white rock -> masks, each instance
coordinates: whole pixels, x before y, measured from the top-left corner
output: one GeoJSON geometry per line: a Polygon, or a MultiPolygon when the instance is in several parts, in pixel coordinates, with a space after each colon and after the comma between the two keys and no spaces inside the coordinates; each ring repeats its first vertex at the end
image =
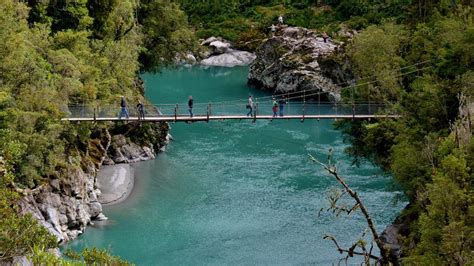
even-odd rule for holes
{"type": "Polygon", "coordinates": [[[208,45],[215,41],[219,41],[217,40],[219,39],[213,36],[211,37],[210,37],[202,42],[201,41],[201,45],[208,45]]]}
{"type": "Polygon", "coordinates": [[[68,220],[67,216],[63,214],[59,214],[59,220],[60,224],[65,224],[69,221],[68,220]]]}
{"type": "Polygon", "coordinates": [[[59,220],[58,214],[55,208],[51,207],[47,207],[47,220],[59,233],[61,230],[61,228],[59,220]]]}
{"type": "Polygon", "coordinates": [[[96,217],[95,218],[96,221],[101,221],[108,220],[108,216],[107,218],[103,213],[101,213],[96,217]]]}
{"type": "Polygon", "coordinates": [[[89,204],[89,208],[90,216],[93,218],[97,217],[102,211],[102,205],[98,202],[93,202],[89,204]]]}
{"type": "Polygon", "coordinates": [[[68,234],[67,232],[69,238],[72,239],[78,238],[76,237],[79,235],[79,231],[77,230],[70,230],[69,232],[68,230],[68,234]]]}
{"type": "Polygon", "coordinates": [[[197,61],[195,57],[192,53],[188,53],[188,55],[187,53],[185,57],[187,62],[187,63],[192,64],[197,62],[197,61]]]}
{"type": "Polygon", "coordinates": [[[231,67],[236,66],[247,65],[251,63],[255,60],[256,56],[254,54],[244,51],[231,50],[231,52],[215,56],[212,56],[208,58],[201,61],[201,64],[207,66],[216,66],[231,67]]]}
{"type": "Polygon", "coordinates": [[[12,265],[19,266],[33,266],[33,263],[25,256],[16,256],[14,257],[13,258],[12,265]]]}
{"type": "Polygon", "coordinates": [[[64,241],[65,239],[61,232],[55,229],[53,225],[50,223],[43,220],[40,220],[40,223],[52,234],[56,237],[58,243],[60,243],[64,241]]]}
{"type": "Polygon", "coordinates": [[[84,205],[82,204],[78,204],[77,207],[76,212],[77,210],[77,216],[76,216],[80,223],[85,226],[86,225],[90,222],[90,218],[89,214],[86,210],[84,205]]]}
{"type": "Polygon", "coordinates": [[[217,55],[222,54],[227,52],[227,51],[230,47],[230,43],[219,41],[215,41],[211,43],[209,45],[213,51],[212,50],[212,54],[217,55]]]}

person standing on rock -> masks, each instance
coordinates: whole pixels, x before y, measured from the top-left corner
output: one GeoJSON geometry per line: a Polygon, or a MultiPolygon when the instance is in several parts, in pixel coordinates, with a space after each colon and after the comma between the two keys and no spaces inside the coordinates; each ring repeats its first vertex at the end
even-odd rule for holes
{"type": "Polygon", "coordinates": [[[124,96],[121,96],[121,102],[120,107],[121,105],[121,111],[119,117],[119,119],[122,119],[122,116],[124,116],[128,119],[129,119],[129,115],[127,107],[127,104],[124,96]]]}
{"type": "Polygon", "coordinates": [[[282,117],[284,116],[284,106],[285,106],[287,102],[286,101],[286,97],[284,96],[278,101],[279,107],[279,116],[282,117]]]}
{"type": "Polygon", "coordinates": [[[193,118],[193,100],[192,96],[189,96],[188,105],[188,110],[191,118],[192,116],[193,118]]]}
{"type": "Polygon", "coordinates": [[[327,43],[327,39],[329,38],[328,34],[325,32],[323,32],[322,37],[324,41],[324,43],[327,43]]]}
{"type": "Polygon", "coordinates": [[[277,117],[278,108],[278,104],[275,98],[273,96],[272,101],[272,105],[273,117],[277,117]]]}
{"type": "Polygon", "coordinates": [[[138,104],[136,106],[138,113],[138,118],[139,120],[143,119],[143,120],[145,119],[145,115],[144,106],[141,102],[142,101],[138,101],[138,104]]]}
{"type": "Polygon", "coordinates": [[[251,95],[249,95],[248,99],[248,103],[246,107],[248,110],[249,108],[249,112],[247,113],[247,117],[250,117],[252,115],[254,107],[254,104],[253,99],[251,95]]]}
{"type": "Polygon", "coordinates": [[[273,37],[276,31],[276,27],[273,23],[270,27],[271,33],[272,33],[272,37],[273,37]]]}
{"type": "Polygon", "coordinates": [[[281,15],[278,17],[278,22],[279,26],[283,25],[283,21],[284,23],[283,18],[281,15]]]}

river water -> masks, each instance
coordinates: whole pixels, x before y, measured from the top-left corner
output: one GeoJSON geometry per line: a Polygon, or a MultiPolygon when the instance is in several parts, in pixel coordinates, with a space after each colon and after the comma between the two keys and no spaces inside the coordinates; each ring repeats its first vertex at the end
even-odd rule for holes
{"type": "MultiPolygon", "coordinates": [[[[392,221],[406,204],[392,179],[370,163],[362,163],[359,167],[351,166],[351,159],[343,154],[346,147],[340,132],[332,128],[333,121],[281,121],[226,121],[171,124],[173,139],[166,152],[159,154],[156,160],[135,164],[136,184],[130,198],[121,204],[103,208],[109,219],[105,225],[87,228],[86,232],[69,246],[76,250],[93,246],[107,248],[114,254],[139,265],[269,265],[294,265],[301,264],[324,265],[335,263],[341,256],[331,242],[322,239],[325,234],[334,235],[342,245],[347,247],[361,235],[365,228],[362,215],[356,214],[348,218],[343,215],[337,218],[325,212],[318,216],[320,209],[329,207],[327,196],[339,184],[320,167],[310,162],[307,156],[308,152],[323,161],[331,147],[341,173],[362,198],[373,217],[380,232],[392,221]]],[[[147,74],[143,76],[146,83],[146,96],[154,103],[186,103],[188,95],[193,95],[195,102],[224,101],[246,98],[249,93],[263,97],[264,92],[249,88],[246,84],[247,67],[223,68],[208,68],[194,67],[166,70],[159,74],[147,74]]]]}

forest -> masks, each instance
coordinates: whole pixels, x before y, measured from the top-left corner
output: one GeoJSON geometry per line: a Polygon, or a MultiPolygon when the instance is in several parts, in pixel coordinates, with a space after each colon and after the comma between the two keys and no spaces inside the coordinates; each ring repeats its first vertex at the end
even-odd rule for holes
{"type": "MultiPolygon", "coordinates": [[[[474,108],[471,100],[474,92],[474,24],[472,0],[407,0],[387,1],[365,0],[257,0],[194,1],[188,0],[86,0],[28,1],[6,0],[0,3],[0,261],[8,261],[19,255],[30,255],[35,263],[75,263],[59,260],[45,251],[57,245],[52,236],[29,215],[19,215],[16,203],[25,191],[33,191],[48,180],[62,178],[70,165],[80,166],[81,149],[95,131],[89,125],[61,124],[62,111],[69,104],[116,103],[122,94],[132,101],[144,100],[141,91],[139,73],[154,72],[174,62],[176,55],[198,50],[199,38],[220,36],[233,42],[238,48],[254,51],[278,16],[283,16],[287,24],[326,32],[335,39],[347,42],[346,52],[339,60],[348,60],[356,81],[360,84],[355,91],[356,98],[391,103],[403,116],[399,120],[340,122],[335,126],[345,133],[345,140],[352,145],[347,151],[357,164],[359,160],[371,160],[393,175],[402,187],[410,203],[395,222],[405,224],[402,234],[404,247],[403,262],[407,264],[425,265],[444,264],[468,265],[474,261],[474,195],[472,188],[474,173],[474,145],[470,114],[474,108]],[[348,29],[358,31],[351,41],[337,33],[348,29]]],[[[103,251],[93,249],[70,255],[80,263],[127,263],[103,251]]]]}

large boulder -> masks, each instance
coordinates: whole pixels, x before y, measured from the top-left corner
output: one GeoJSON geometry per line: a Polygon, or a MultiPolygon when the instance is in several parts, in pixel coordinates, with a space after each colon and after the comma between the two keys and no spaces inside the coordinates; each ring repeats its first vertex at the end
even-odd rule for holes
{"type": "Polygon", "coordinates": [[[227,53],[221,54],[216,56],[212,56],[201,61],[201,64],[207,66],[216,66],[231,67],[236,66],[247,65],[251,63],[255,60],[256,56],[250,52],[234,50],[230,48],[227,53]]]}
{"type": "Polygon", "coordinates": [[[281,93],[299,91],[311,91],[312,94],[322,93],[327,98],[337,101],[340,97],[340,84],[344,84],[349,83],[352,79],[350,72],[345,69],[343,65],[339,64],[334,58],[340,49],[341,44],[328,40],[325,42],[323,38],[319,36],[314,31],[303,28],[282,26],[278,30],[274,36],[268,39],[257,49],[255,61],[251,64],[248,79],[249,83],[277,93],[281,93]]]}

